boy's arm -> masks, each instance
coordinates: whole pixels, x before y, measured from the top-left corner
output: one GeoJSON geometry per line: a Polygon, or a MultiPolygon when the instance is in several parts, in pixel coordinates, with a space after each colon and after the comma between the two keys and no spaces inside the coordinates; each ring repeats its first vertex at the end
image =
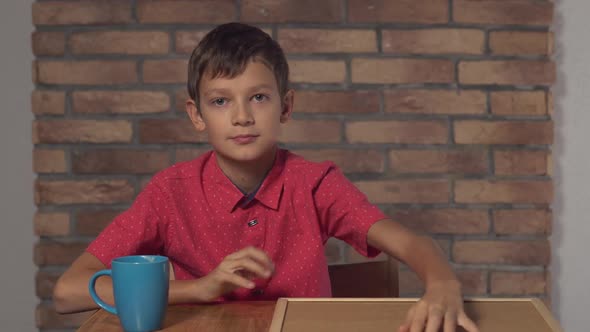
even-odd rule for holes
{"type": "MultiPolygon", "coordinates": [[[[169,287],[169,304],[210,302],[231,291],[238,287],[253,288],[254,284],[248,278],[269,278],[274,270],[274,265],[266,253],[259,249],[251,247],[247,247],[226,257],[211,273],[198,279],[188,280],[174,280],[174,275],[171,268],[171,279],[169,287]],[[245,275],[251,276],[246,279],[245,275]]],[[[72,313],[99,308],[92,299],[88,290],[88,283],[93,274],[107,267],[93,255],[85,251],[59,279],[54,289],[53,295],[54,307],[58,313],[72,313]]],[[[107,277],[97,278],[96,289],[97,295],[107,303],[113,306],[114,302],[111,278],[107,277]]]]}
{"type": "Polygon", "coordinates": [[[479,332],[477,326],[464,312],[461,286],[449,263],[433,240],[428,237],[415,234],[403,226],[389,219],[385,219],[377,222],[369,228],[367,239],[368,245],[383,251],[407,264],[425,282],[425,294],[409,311],[404,324],[399,328],[399,332],[408,332],[423,331],[432,332],[437,331],[444,326],[444,331],[455,331],[457,324],[469,332],[479,332]]]}
{"type": "MultiPolygon", "coordinates": [[[[106,268],[103,263],[90,253],[85,252],[75,260],[70,267],[59,279],[54,287],[53,296],[54,305],[57,312],[62,313],[71,313],[94,309],[99,307],[92,299],[88,290],[88,283],[93,274],[106,268]]],[[[178,281],[174,280],[174,274],[172,268],[170,276],[171,280],[169,291],[169,304],[175,303],[198,302],[205,301],[205,296],[201,296],[204,292],[203,279],[178,281]]],[[[100,277],[97,280],[95,289],[100,298],[108,304],[114,305],[111,277],[100,277]]]]}
{"type": "Polygon", "coordinates": [[[371,226],[367,235],[367,241],[369,245],[384,252],[408,265],[421,279],[427,287],[434,282],[441,281],[457,281],[457,278],[441,251],[430,237],[417,235],[402,225],[389,219],[385,219],[378,222],[371,226]]]}

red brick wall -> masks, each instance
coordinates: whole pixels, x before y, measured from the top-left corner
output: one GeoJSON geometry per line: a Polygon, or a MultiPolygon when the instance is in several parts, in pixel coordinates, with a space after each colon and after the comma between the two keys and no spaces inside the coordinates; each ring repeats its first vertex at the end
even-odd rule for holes
{"type": "MultiPolygon", "coordinates": [[[[555,64],[550,60],[553,44],[551,29],[553,3],[535,0],[496,1],[490,0],[342,0],[308,1],[219,0],[187,1],[103,0],[99,1],[37,1],[32,9],[36,30],[32,37],[36,91],[32,94],[34,156],[34,170],[39,174],[34,193],[38,210],[34,220],[37,241],[34,260],[38,266],[37,293],[41,301],[37,314],[38,327],[49,330],[75,327],[86,315],[56,316],[51,309],[50,293],[56,278],[116,213],[128,206],[152,173],[174,163],[195,156],[206,148],[204,137],[194,133],[184,114],[186,64],[189,53],[206,31],[219,23],[236,20],[257,24],[279,41],[288,55],[293,86],[297,91],[295,120],[286,125],[282,138],[287,146],[314,160],[333,159],[366,194],[396,220],[436,238],[464,281],[467,296],[548,296],[549,237],[552,217],[548,207],[553,195],[549,149],[553,141],[552,104],[549,89],[555,78],[555,64]]],[[[335,240],[325,250],[331,262],[353,262],[362,258],[335,240]]],[[[400,277],[402,295],[418,295],[422,288],[413,274],[402,266],[400,277]]]]}

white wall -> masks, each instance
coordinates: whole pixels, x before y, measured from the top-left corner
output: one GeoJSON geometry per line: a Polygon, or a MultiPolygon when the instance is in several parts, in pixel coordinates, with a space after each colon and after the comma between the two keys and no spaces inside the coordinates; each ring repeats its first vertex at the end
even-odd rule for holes
{"type": "Polygon", "coordinates": [[[553,309],[566,332],[588,331],[590,320],[587,313],[590,306],[590,259],[588,253],[590,249],[590,85],[590,27],[588,17],[590,10],[590,0],[557,0],[555,20],[556,57],[558,72],[558,83],[554,88],[555,108],[555,125],[556,143],[554,150],[556,199],[554,206],[554,233],[552,237],[553,259],[552,266],[553,286],[553,309]]]}
{"type": "Polygon", "coordinates": [[[31,0],[15,0],[13,1],[0,1],[0,39],[2,46],[0,58],[0,265],[0,330],[5,331],[35,331],[34,312],[36,301],[34,293],[34,276],[35,270],[32,257],[32,250],[34,242],[32,219],[34,208],[32,191],[34,178],[32,167],[31,121],[33,117],[30,110],[30,93],[34,87],[31,81],[31,64],[32,58],[30,42],[30,34],[33,29],[31,19],[31,0]]]}

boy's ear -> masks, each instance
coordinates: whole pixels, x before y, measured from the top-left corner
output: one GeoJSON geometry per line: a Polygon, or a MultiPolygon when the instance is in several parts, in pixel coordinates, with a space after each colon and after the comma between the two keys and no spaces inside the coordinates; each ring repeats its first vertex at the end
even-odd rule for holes
{"type": "Polygon", "coordinates": [[[292,114],[294,102],[294,91],[295,90],[289,89],[285,95],[283,99],[280,121],[282,123],[286,123],[290,118],[292,114]]]}
{"type": "Polygon", "coordinates": [[[197,105],[194,103],[196,102],[191,99],[187,99],[185,109],[192,123],[198,132],[199,131],[204,131],[206,128],[205,122],[203,120],[201,113],[198,109],[197,105]]]}

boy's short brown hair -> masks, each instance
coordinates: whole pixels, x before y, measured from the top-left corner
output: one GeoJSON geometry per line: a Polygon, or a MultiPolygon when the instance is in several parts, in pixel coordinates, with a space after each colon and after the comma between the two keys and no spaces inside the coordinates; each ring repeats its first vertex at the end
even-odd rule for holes
{"type": "Polygon", "coordinates": [[[261,61],[273,71],[281,97],[285,95],[288,89],[288,81],[289,71],[287,62],[281,47],[267,33],[256,27],[240,23],[229,23],[220,25],[211,31],[204,37],[193,51],[190,57],[188,75],[188,92],[191,98],[199,107],[199,84],[204,74],[214,78],[221,77],[233,78],[242,73],[249,61],[261,61]]]}

